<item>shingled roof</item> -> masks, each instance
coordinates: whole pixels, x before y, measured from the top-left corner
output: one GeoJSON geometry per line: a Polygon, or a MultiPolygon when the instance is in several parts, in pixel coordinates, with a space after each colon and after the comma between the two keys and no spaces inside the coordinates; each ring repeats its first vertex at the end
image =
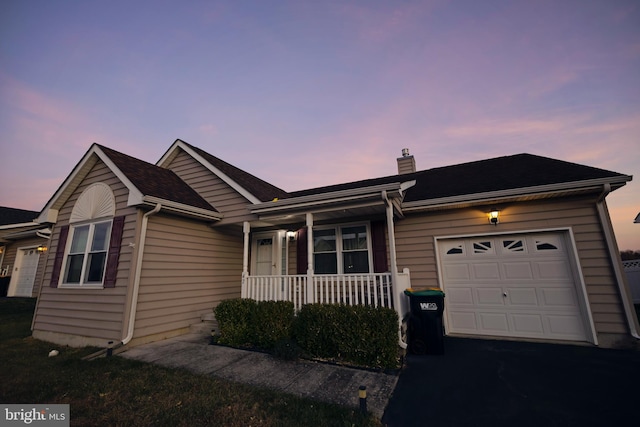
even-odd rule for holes
{"type": "Polygon", "coordinates": [[[624,176],[616,172],[525,153],[437,168],[401,175],[395,175],[293,192],[289,193],[287,197],[297,197],[365,187],[397,182],[415,180],[416,184],[407,191],[404,201],[408,202],[499,191],[506,190],[617,177],[624,176]]]}
{"type": "Polygon", "coordinates": [[[219,212],[192,188],[179,178],[174,172],[124,154],[101,145],[96,144],[143,195],[150,196],[216,212],[219,212]]]}
{"type": "Polygon", "coordinates": [[[273,200],[275,198],[284,198],[288,197],[288,193],[281,189],[216,157],[199,148],[185,142],[186,141],[180,141],[193,150],[213,166],[221,171],[258,199],[264,202],[273,200]]]}
{"type": "Polygon", "coordinates": [[[19,209],[7,207],[0,207],[0,226],[16,224],[22,224],[34,222],[35,218],[39,215],[39,212],[35,211],[19,209]]]}

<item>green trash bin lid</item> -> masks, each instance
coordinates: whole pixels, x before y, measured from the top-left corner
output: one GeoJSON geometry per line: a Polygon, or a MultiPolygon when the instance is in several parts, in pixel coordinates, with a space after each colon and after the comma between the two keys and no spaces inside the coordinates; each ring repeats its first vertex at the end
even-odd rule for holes
{"type": "Polygon", "coordinates": [[[429,288],[425,290],[415,291],[411,289],[407,289],[404,291],[405,295],[410,296],[443,296],[445,295],[443,291],[439,288],[429,288]]]}

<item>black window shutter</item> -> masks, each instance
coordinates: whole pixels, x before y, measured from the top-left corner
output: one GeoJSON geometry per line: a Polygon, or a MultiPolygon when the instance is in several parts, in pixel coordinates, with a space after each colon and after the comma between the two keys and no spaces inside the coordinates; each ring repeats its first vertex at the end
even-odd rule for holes
{"type": "Polygon", "coordinates": [[[69,225],[63,225],[60,230],[60,234],[58,240],[58,246],[57,246],[53,269],[50,283],[50,287],[57,288],[60,276],[61,269],[64,256],[69,229],[69,225]]]}
{"type": "Polygon", "coordinates": [[[111,288],[115,287],[118,263],[123,232],[125,216],[120,216],[113,219],[107,262],[104,283],[104,288],[111,288]]]}
{"type": "Polygon", "coordinates": [[[308,261],[307,248],[307,227],[302,227],[304,228],[299,229],[297,235],[296,249],[297,255],[296,259],[297,263],[297,274],[306,274],[307,272],[308,261]]]}
{"type": "Polygon", "coordinates": [[[371,233],[373,254],[374,273],[383,273],[389,271],[388,267],[385,234],[385,221],[375,221],[371,223],[371,233]]]}

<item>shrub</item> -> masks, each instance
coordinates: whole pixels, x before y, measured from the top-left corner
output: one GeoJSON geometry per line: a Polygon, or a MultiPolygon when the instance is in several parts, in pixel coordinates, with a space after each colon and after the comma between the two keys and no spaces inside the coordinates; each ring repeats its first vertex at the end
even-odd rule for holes
{"type": "Polygon", "coordinates": [[[375,368],[398,368],[398,347],[397,342],[398,320],[397,315],[394,310],[381,307],[316,304],[302,306],[294,325],[294,337],[303,350],[316,357],[331,358],[375,368]]]}
{"type": "Polygon", "coordinates": [[[221,332],[218,343],[238,347],[250,347],[253,343],[253,329],[251,315],[255,310],[256,301],[248,299],[231,299],[220,302],[213,310],[221,332]]]}
{"type": "Polygon", "coordinates": [[[294,319],[294,306],[292,302],[284,301],[261,301],[256,304],[253,318],[254,328],[254,333],[253,342],[257,347],[265,349],[273,349],[276,343],[284,339],[290,338],[292,334],[292,327],[294,319]]]}
{"type": "Polygon", "coordinates": [[[288,360],[297,358],[301,351],[310,356],[375,368],[396,369],[399,365],[397,340],[398,326],[398,319],[394,310],[380,307],[315,304],[304,305],[295,317],[292,302],[278,301],[267,301],[259,302],[248,299],[224,300],[213,310],[220,328],[220,336],[217,341],[221,344],[237,347],[252,347],[271,351],[275,356],[288,360]]]}
{"type": "Polygon", "coordinates": [[[237,347],[256,347],[268,350],[272,349],[278,341],[290,337],[291,333],[294,315],[294,308],[293,303],[285,301],[263,301],[259,302],[249,299],[233,299],[223,301],[213,310],[220,329],[219,343],[237,347]]]}

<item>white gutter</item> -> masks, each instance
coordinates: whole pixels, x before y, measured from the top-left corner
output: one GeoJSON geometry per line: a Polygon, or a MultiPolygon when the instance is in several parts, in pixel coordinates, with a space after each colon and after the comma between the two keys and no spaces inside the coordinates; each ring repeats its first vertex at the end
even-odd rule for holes
{"type": "Polygon", "coordinates": [[[162,206],[159,202],[154,209],[144,214],[142,221],[140,239],[138,247],[138,254],[136,262],[136,267],[133,287],[134,285],[129,319],[127,336],[122,340],[121,345],[126,345],[133,338],[135,318],[136,317],[137,305],[140,281],[144,251],[146,236],[148,221],[149,217],[158,213],[161,210],[162,206]]]}
{"type": "Polygon", "coordinates": [[[0,225],[0,230],[3,230],[15,228],[19,228],[31,226],[37,226],[41,225],[40,223],[33,221],[32,222],[20,223],[10,224],[4,225],[0,225]]]}
{"type": "Polygon", "coordinates": [[[637,327],[637,322],[634,305],[631,302],[627,291],[628,289],[625,285],[626,281],[626,277],[623,271],[620,259],[617,255],[619,252],[613,231],[609,215],[605,205],[605,198],[611,190],[611,185],[607,183],[603,187],[603,191],[597,201],[596,204],[601,223],[603,228],[605,239],[618,286],[630,332],[635,339],[640,339],[637,327]]]}
{"type": "Polygon", "coordinates": [[[402,333],[401,329],[402,325],[402,319],[400,303],[397,290],[398,272],[396,254],[395,237],[393,217],[393,205],[389,199],[385,190],[381,192],[382,199],[384,200],[386,208],[386,216],[388,232],[389,246],[391,264],[392,284],[394,308],[398,316],[399,321],[398,336],[398,343],[401,348],[406,349],[407,345],[402,339],[402,333]]]}
{"type": "Polygon", "coordinates": [[[161,203],[163,211],[168,211],[183,215],[187,215],[193,217],[214,220],[222,220],[223,215],[217,212],[180,203],[163,199],[153,196],[142,196],[142,203],[154,206],[161,203]]]}
{"type": "Polygon", "coordinates": [[[375,186],[345,190],[341,190],[327,193],[314,194],[286,199],[281,199],[276,201],[264,202],[253,206],[249,206],[249,210],[255,214],[274,212],[287,209],[298,208],[305,208],[343,202],[355,201],[368,198],[377,197],[381,191],[400,191],[402,183],[396,182],[394,183],[377,185],[375,186]]]}

